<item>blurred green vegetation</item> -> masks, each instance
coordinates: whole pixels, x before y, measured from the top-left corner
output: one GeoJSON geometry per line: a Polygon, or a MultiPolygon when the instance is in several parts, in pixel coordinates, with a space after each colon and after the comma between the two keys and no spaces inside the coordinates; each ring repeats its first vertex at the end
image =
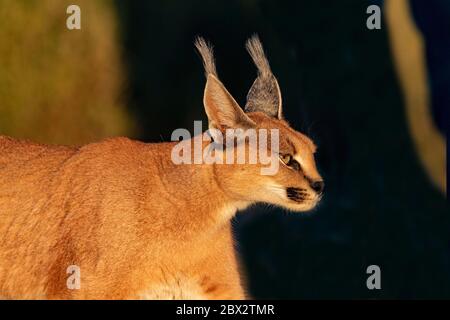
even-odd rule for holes
{"type": "Polygon", "coordinates": [[[66,25],[66,8],[73,2],[69,1],[8,0],[1,0],[0,10],[0,134],[10,135],[19,138],[28,138],[36,141],[52,143],[77,144],[86,143],[103,137],[129,134],[132,130],[132,122],[125,108],[122,97],[125,83],[124,71],[121,61],[114,6],[111,0],[80,0],[76,2],[82,9],[82,30],[67,30],[66,25]]]}

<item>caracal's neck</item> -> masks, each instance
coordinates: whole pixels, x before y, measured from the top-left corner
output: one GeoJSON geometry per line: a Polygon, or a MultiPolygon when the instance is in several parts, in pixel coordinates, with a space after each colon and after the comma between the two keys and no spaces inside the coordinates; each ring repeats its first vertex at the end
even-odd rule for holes
{"type": "MultiPolygon", "coordinates": [[[[214,168],[214,164],[175,164],[171,157],[172,150],[176,143],[165,143],[152,146],[156,149],[152,154],[152,161],[156,164],[159,183],[162,190],[156,191],[161,194],[161,200],[162,206],[166,208],[166,214],[175,221],[182,230],[186,225],[190,229],[196,229],[204,231],[213,230],[230,221],[238,210],[244,209],[250,204],[232,198],[226,191],[222,189],[214,168]]],[[[206,143],[202,145],[205,147],[206,143]]]]}

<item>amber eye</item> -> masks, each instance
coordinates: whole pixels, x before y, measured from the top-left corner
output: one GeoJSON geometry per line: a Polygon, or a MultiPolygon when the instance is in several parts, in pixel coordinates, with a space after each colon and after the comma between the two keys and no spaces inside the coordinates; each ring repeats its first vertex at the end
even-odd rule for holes
{"type": "Polygon", "coordinates": [[[287,154],[280,154],[280,158],[284,164],[285,163],[286,165],[290,165],[293,158],[291,155],[287,154]]]}
{"type": "Polygon", "coordinates": [[[280,158],[282,162],[291,168],[297,171],[300,171],[301,169],[300,165],[292,156],[288,154],[283,154],[285,155],[280,154],[280,158]]]}

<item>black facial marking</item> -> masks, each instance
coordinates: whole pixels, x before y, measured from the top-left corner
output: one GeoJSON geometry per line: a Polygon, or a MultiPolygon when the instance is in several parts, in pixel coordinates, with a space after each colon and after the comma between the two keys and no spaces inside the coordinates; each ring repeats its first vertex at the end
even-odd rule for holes
{"type": "Polygon", "coordinates": [[[305,189],[293,187],[288,187],[287,189],[286,187],[287,197],[291,200],[301,203],[302,202],[307,198],[308,194],[305,189]]]}

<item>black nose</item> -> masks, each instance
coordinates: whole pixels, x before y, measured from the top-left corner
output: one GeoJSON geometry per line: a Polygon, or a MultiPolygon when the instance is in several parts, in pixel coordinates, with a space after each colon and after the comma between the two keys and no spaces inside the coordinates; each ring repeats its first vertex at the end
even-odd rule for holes
{"type": "Polygon", "coordinates": [[[322,181],[315,181],[310,184],[310,185],[313,190],[319,194],[322,194],[324,189],[324,182],[322,181]]]}

